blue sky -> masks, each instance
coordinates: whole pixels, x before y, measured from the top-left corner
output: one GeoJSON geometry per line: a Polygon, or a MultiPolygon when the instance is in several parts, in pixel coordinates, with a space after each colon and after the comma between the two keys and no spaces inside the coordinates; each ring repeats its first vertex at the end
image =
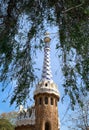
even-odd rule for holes
{"type": "MultiPolygon", "coordinates": [[[[64,94],[62,85],[63,81],[63,76],[61,70],[62,63],[62,59],[61,56],[59,60],[58,61],[57,53],[61,54],[61,50],[59,49],[60,50],[55,50],[56,45],[57,43],[60,44],[60,41],[59,43],[57,32],[58,32],[58,28],[54,26],[50,26],[52,27],[48,27],[47,30],[47,31],[51,33],[50,35],[51,39],[51,46],[50,44],[51,48],[51,68],[54,82],[58,85],[59,91],[62,98],[63,92],[64,94]]],[[[15,104],[10,107],[9,100],[11,99],[7,99],[7,101],[3,103],[2,100],[5,98],[3,97],[7,97],[7,89],[4,93],[0,93],[0,113],[13,111],[16,110],[15,105],[15,104]]],[[[34,59],[36,62],[37,63],[35,67],[37,66],[37,67],[41,68],[40,71],[36,70],[36,72],[39,77],[40,80],[41,78],[42,71],[43,61],[44,51],[40,51],[40,49],[37,53],[37,57],[34,59]]],[[[67,96],[64,102],[64,103],[63,105],[60,101],[58,105],[59,114],[59,118],[62,119],[63,119],[65,113],[69,103],[68,99],[69,101],[69,99],[67,96]]],[[[67,128],[64,128],[66,127],[62,125],[61,130],[65,130],[65,129],[67,130],[67,128]]]]}

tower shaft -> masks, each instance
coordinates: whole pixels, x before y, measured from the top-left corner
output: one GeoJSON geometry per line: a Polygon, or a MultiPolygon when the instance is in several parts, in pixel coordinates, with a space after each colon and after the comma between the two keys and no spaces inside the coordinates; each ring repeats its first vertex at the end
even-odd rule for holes
{"type": "Polygon", "coordinates": [[[50,44],[48,43],[46,43],[44,49],[44,60],[43,65],[42,78],[43,81],[47,80],[51,81],[52,79],[52,75],[50,63],[50,44]]]}

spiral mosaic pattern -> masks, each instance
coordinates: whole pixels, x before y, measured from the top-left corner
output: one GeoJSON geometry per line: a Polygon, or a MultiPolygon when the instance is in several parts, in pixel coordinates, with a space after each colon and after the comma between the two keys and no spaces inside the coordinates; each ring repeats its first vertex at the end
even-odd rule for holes
{"type": "Polygon", "coordinates": [[[52,80],[52,75],[50,63],[50,43],[45,43],[44,52],[44,60],[43,65],[42,78],[43,82],[45,80],[50,80],[48,81],[52,80]]]}

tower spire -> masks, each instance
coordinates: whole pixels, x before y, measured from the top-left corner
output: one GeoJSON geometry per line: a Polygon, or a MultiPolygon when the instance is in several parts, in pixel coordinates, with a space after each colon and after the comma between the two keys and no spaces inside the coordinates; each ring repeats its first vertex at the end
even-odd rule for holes
{"type": "Polygon", "coordinates": [[[41,80],[39,81],[36,87],[36,90],[34,92],[34,97],[38,94],[44,93],[48,93],[53,94],[59,99],[59,93],[57,85],[56,85],[52,79],[52,75],[50,63],[50,44],[51,38],[49,37],[49,33],[47,32],[45,37],[44,40],[45,44],[44,51],[44,56],[43,67],[41,80]]]}
{"type": "Polygon", "coordinates": [[[50,40],[49,34],[47,31],[46,34],[44,35],[46,35],[44,39],[45,44],[44,51],[44,60],[43,65],[42,78],[43,81],[47,80],[52,81],[52,75],[50,63],[50,44],[51,38],[50,40]]]}

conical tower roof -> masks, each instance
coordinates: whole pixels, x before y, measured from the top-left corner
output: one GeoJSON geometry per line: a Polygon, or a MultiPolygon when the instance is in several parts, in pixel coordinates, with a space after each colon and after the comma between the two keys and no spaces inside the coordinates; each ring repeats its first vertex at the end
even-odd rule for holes
{"type": "Polygon", "coordinates": [[[49,33],[46,33],[46,35],[44,39],[45,44],[44,51],[44,56],[43,67],[41,81],[37,84],[36,89],[34,93],[34,96],[40,93],[48,93],[55,94],[59,99],[59,94],[57,85],[53,82],[51,69],[50,60],[50,44],[51,38],[49,37],[49,33]]]}

